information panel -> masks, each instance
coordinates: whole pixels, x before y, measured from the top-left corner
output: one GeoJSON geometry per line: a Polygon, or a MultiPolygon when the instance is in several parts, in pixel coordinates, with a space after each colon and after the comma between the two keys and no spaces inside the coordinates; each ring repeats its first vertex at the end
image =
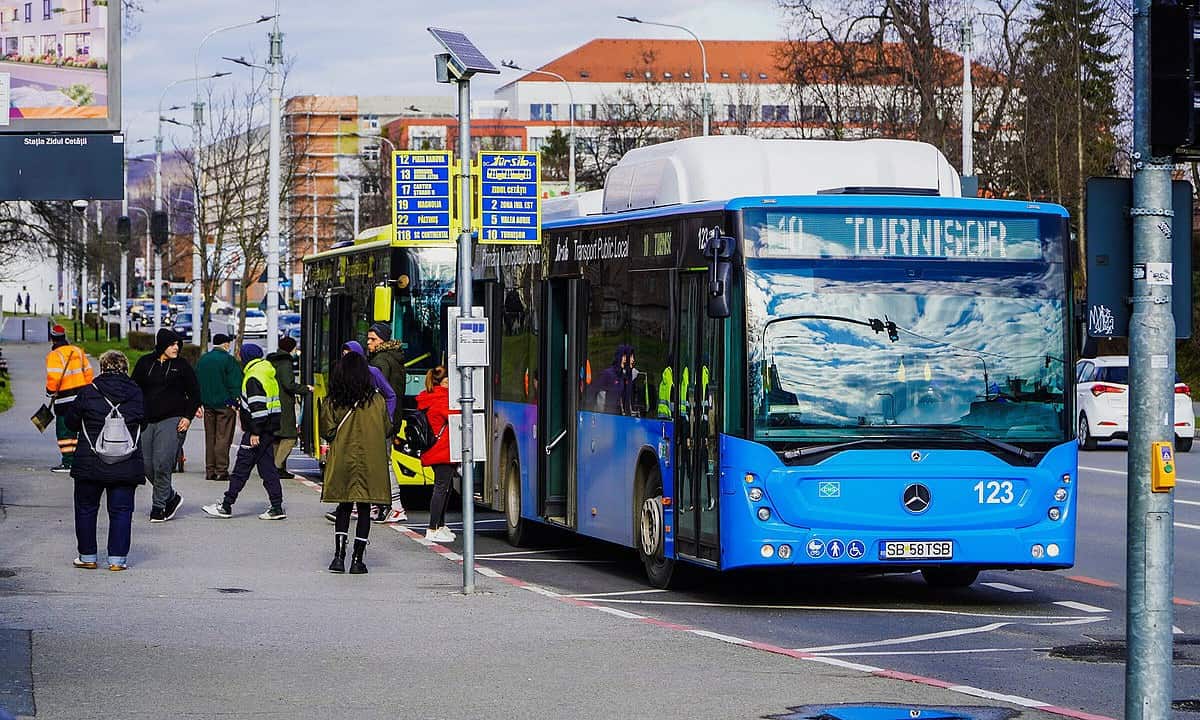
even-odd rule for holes
{"type": "Polygon", "coordinates": [[[479,195],[479,242],[485,244],[539,244],[541,240],[541,196],[539,155],[535,152],[497,152],[479,152],[478,163],[480,188],[479,195]]]}
{"type": "Polygon", "coordinates": [[[453,245],[456,239],[452,227],[453,191],[451,154],[447,151],[398,151],[393,153],[394,183],[394,245],[407,246],[453,245]]]}

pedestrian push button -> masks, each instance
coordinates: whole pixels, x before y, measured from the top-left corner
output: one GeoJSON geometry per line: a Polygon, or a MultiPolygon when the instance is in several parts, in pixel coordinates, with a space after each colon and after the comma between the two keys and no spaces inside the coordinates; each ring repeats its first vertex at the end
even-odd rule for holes
{"type": "Polygon", "coordinates": [[[1176,485],[1173,447],[1171,442],[1153,442],[1152,447],[1152,492],[1159,493],[1171,492],[1176,485]]]}

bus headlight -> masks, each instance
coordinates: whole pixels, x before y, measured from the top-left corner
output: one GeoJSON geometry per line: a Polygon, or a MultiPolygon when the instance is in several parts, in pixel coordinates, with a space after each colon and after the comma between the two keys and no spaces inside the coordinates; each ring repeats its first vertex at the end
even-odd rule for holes
{"type": "Polygon", "coordinates": [[[757,511],[757,517],[762,521],[768,521],[771,516],[770,510],[765,507],[760,507],[757,511]]]}
{"type": "Polygon", "coordinates": [[[1044,547],[1040,544],[1036,544],[1031,547],[1031,556],[1036,559],[1040,559],[1044,556],[1045,552],[1044,547]]]}
{"type": "Polygon", "coordinates": [[[764,544],[761,548],[760,553],[763,558],[771,558],[774,554],[775,551],[773,546],[768,544],[764,544]]]}
{"type": "Polygon", "coordinates": [[[1059,488],[1054,492],[1054,497],[1055,501],[1060,502],[1065,502],[1068,496],[1068,491],[1064,488],[1059,488]]]}
{"type": "Polygon", "coordinates": [[[782,559],[790,559],[792,552],[792,548],[786,544],[781,544],[778,549],[778,556],[782,559]]]}
{"type": "Polygon", "coordinates": [[[1060,552],[1060,547],[1056,544],[1051,543],[1047,545],[1046,550],[1047,555],[1051,558],[1055,558],[1059,556],[1060,552]]]}
{"type": "Polygon", "coordinates": [[[748,484],[754,483],[755,478],[754,474],[747,472],[744,477],[744,481],[748,484]]]}
{"type": "Polygon", "coordinates": [[[1069,474],[1063,474],[1061,479],[1064,484],[1070,484],[1072,480],[1071,475],[1069,474]]]}
{"type": "Polygon", "coordinates": [[[749,490],[749,496],[752,501],[757,501],[761,500],[763,496],[763,492],[761,488],[757,487],[754,487],[749,490]]]}
{"type": "Polygon", "coordinates": [[[1048,511],[1047,515],[1050,520],[1054,521],[1058,521],[1061,517],[1062,514],[1060,508],[1056,507],[1051,507],[1048,511]]]}

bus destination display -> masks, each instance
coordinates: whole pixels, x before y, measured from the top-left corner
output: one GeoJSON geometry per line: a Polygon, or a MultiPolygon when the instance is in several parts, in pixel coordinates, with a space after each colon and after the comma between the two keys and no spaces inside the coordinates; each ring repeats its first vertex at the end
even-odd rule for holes
{"type": "Polygon", "coordinates": [[[539,155],[535,152],[479,152],[478,159],[480,178],[480,230],[479,239],[481,243],[508,244],[538,244],[541,240],[540,215],[540,178],[539,155]]]}

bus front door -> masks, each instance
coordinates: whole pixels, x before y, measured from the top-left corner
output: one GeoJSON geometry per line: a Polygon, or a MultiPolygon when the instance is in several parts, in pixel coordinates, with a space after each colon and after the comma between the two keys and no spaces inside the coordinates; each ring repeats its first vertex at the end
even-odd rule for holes
{"type": "Polygon", "coordinates": [[[583,281],[579,279],[550,279],[544,285],[543,296],[542,381],[540,386],[539,439],[539,498],[542,517],[550,522],[574,528],[573,495],[574,480],[571,471],[575,464],[576,417],[577,413],[580,364],[579,355],[580,338],[587,336],[578,332],[579,319],[586,314],[581,306],[583,281]]]}
{"type": "Polygon", "coordinates": [[[706,305],[707,274],[689,273],[680,276],[679,320],[677,345],[678,410],[676,414],[675,484],[676,530],[675,546],[677,554],[715,565],[719,563],[719,466],[717,459],[719,421],[717,417],[722,373],[720,346],[722,321],[707,317],[706,305]]]}

